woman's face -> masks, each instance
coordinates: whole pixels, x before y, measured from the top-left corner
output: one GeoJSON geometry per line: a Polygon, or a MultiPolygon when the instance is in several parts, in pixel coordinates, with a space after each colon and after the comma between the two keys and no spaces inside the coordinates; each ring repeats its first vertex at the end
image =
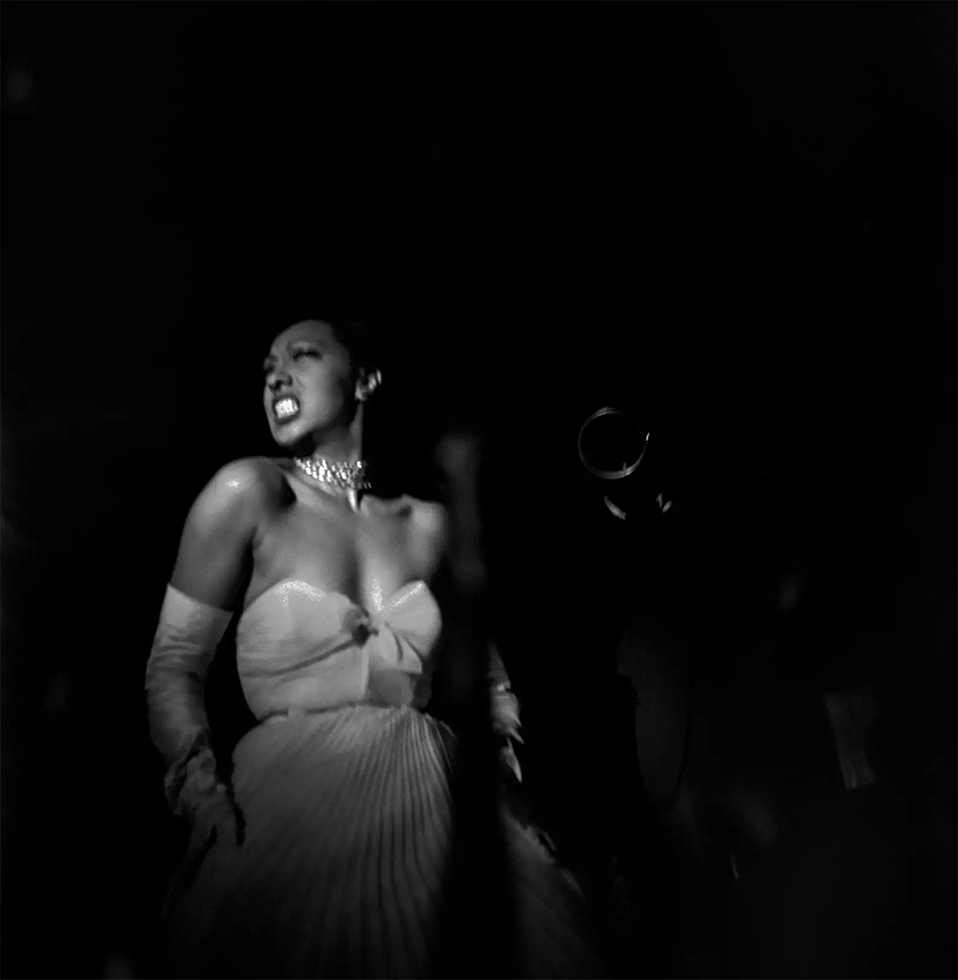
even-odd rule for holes
{"type": "Polygon", "coordinates": [[[264,364],[265,377],[264,404],[273,439],[280,445],[289,447],[313,432],[338,425],[349,425],[355,408],[353,367],[349,353],[338,340],[330,325],[317,321],[305,321],[288,328],[277,337],[264,364]]]}

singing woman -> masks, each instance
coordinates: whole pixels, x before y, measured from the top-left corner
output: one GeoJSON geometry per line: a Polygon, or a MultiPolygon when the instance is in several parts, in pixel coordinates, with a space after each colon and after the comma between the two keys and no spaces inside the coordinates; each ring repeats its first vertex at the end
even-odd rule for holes
{"type": "MultiPolygon", "coordinates": [[[[242,458],[223,467],[199,494],[187,517],[145,674],[152,738],[166,760],[168,803],[192,828],[190,845],[171,887],[163,928],[162,967],[168,977],[422,977],[435,975],[453,820],[450,781],[457,735],[429,712],[431,688],[443,655],[443,614],[435,585],[450,545],[446,511],[441,504],[405,496],[381,499],[367,485],[368,464],[363,452],[364,420],[383,378],[356,331],[342,324],[308,319],[278,334],[265,359],[262,398],[267,423],[278,450],[277,458],[242,458]],[[217,757],[205,708],[204,685],[209,665],[233,615],[238,615],[235,656],[242,691],[256,723],[239,741],[229,761],[217,757]]],[[[599,968],[584,928],[582,901],[535,839],[504,813],[521,960],[518,972],[526,976],[598,976],[599,968]]],[[[505,739],[518,737],[518,705],[501,673],[495,677],[495,726],[505,739]]],[[[496,936],[476,936],[477,942],[495,943],[496,936]]]]}

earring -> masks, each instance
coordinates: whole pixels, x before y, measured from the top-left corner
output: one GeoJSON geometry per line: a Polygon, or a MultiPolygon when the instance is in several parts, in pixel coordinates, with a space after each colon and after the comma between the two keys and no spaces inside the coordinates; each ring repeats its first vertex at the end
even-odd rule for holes
{"type": "Polygon", "coordinates": [[[365,385],[361,384],[357,385],[357,399],[364,402],[381,383],[382,379],[381,372],[377,370],[367,378],[365,385]]]}

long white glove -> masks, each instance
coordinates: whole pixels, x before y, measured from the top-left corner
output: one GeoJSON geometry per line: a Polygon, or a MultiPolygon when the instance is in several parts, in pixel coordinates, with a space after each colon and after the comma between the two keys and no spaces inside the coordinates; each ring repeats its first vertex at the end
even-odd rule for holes
{"type": "Polygon", "coordinates": [[[174,813],[188,817],[204,831],[212,827],[227,828],[238,833],[238,826],[227,786],[220,780],[212,748],[205,705],[204,685],[207,669],[233,615],[197,600],[168,585],[146,671],[146,689],[151,737],[168,764],[165,786],[168,802],[174,813]]]}

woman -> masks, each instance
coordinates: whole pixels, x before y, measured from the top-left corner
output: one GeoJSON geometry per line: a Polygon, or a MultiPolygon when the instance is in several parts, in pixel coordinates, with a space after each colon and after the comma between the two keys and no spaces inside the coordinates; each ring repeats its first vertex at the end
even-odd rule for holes
{"type": "MultiPolygon", "coordinates": [[[[265,362],[264,406],[272,436],[286,456],[280,459],[243,459],[223,467],[200,494],[187,519],[146,672],[152,737],[169,765],[166,787],[173,811],[190,818],[193,837],[171,891],[165,923],[164,973],[200,977],[430,976],[436,971],[452,820],[450,784],[454,741],[447,725],[424,713],[440,648],[442,617],[432,589],[447,550],[446,514],[440,505],[406,497],[386,501],[366,493],[363,430],[366,407],[382,379],[348,330],[306,320],[278,335],[265,362]],[[215,754],[204,707],[203,677],[235,607],[241,610],[236,633],[237,668],[246,700],[258,724],[237,743],[230,766],[215,754]]],[[[595,976],[598,969],[581,934],[579,899],[535,841],[504,815],[523,973],[532,976],[595,976]]],[[[517,735],[517,705],[500,677],[496,727],[504,734],[517,735]]]]}

